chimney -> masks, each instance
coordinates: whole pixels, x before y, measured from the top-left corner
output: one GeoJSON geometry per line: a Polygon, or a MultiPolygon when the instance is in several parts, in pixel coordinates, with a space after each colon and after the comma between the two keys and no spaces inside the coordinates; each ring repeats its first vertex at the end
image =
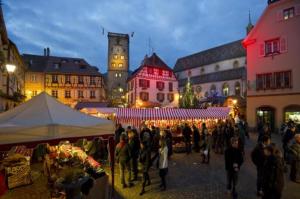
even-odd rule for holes
{"type": "Polygon", "coordinates": [[[44,48],[44,56],[46,56],[46,48],[44,48]]]}
{"type": "Polygon", "coordinates": [[[47,56],[50,56],[50,48],[48,46],[46,50],[47,52],[47,56]]]}

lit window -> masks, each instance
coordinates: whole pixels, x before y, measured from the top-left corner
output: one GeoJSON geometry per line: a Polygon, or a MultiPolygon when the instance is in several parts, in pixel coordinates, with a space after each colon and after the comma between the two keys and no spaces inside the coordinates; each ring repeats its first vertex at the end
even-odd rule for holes
{"type": "Polygon", "coordinates": [[[83,84],[83,76],[78,76],[78,84],[83,84]]]}
{"type": "Polygon", "coordinates": [[[83,91],[82,90],[78,90],[78,98],[84,98],[83,91]]]}
{"type": "Polygon", "coordinates": [[[119,63],[118,65],[119,67],[123,67],[123,63],[119,63]]]}
{"type": "Polygon", "coordinates": [[[223,92],[223,96],[226,96],[226,98],[229,94],[229,87],[227,83],[224,83],[223,86],[223,90],[222,90],[223,92]]]}
{"type": "Polygon", "coordinates": [[[54,67],[55,69],[59,69],[60,68],[60,64],[58,63],[54,63],[54,67]]]}
{"type": "Polygon", "coordinates": [[[112,63],[111,66],[114,67],[117,65],[114,63],[112,63]]]}
{"type": "Polygon", "coordinates": [[[56,90],[52,90],[51,94],[52,94],[53,97],[57,98],[58,96],[58,91],[56,90]]]}
{"type": "Polygon", "coordinates": [[[273,39],[275,40],[270,40],[265,42],[265,53],[266,55],[270,55],[278,53],[280,53],[279,42],[280,42],[279,39],[273,39]]]}
{"type": "Polygon", "coordinates": [[[120,94],[121,93],[123,92],[123,88],[120,87],[119,90],[120,94]]]}
{"type": "Polygon", "coordinates": [[[239,89],[241,89],[240,82],[236,82],[235,85],[235,95],[237,95],[237,96],[241,94],[241,90],[239,89]]]}
{"type": "Polygon", "coordinates": [[[71,91],[70,90],[66,90],[65,93],[65,98],[71,98],[71,91]]]}
{"type": "Polygon", "coordinates": [[[66,75],[65,78],[65,82],[66,84],[70,84],[71,82],[71,76],[70,75],[66,75]]]}
{"type": "Polygon", "coordinates": [[[31,75],[31,82],[36,82],[36,75],[31,75]]]}
{"type": "Polygon", "coordinates": [[[52,75],[52,83],[58,83],[58,76],[56,75],[52,75]]]}
{"type": "Polygon", "coordinates": [[[290,18],[293,18],[295,13],[294,7],[289,8],[284,10],[283,11],[284,20],[286,20],[290,18]]]}
{"type": "Polygon", "coordinates": [[[114,60],[115,59],[118,59],[118,55],[113,55],[114,60]]]}
{"type": "Polygon", "coordinates": [[[125,59],[124,55],[121,55],[120,57],[123,61],[125,59]]]}
{"type": "Polygon", "coordinates": [[[37,91],[32,91],[32,96],[36,96],[37,95],[37,91]]]}
{"type": "Polygon", "coordinates": [[[92,90],[90,92],[90,98],[92,99],[96,98],[95,92],[96,91],[92,90]]]}

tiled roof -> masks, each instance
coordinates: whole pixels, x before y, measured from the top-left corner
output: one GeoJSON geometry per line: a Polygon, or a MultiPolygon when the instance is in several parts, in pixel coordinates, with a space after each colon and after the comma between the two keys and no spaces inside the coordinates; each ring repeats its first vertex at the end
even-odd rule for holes
{"type": "Polygon", "coordinates": [[[134,77],[143,67],[149,66],[155,68],[156,68],[162,69],[174,72],[173,71],[159,56],[155,53],[154,53],[149,57],[146,55],[141,64],[140,67],[139,67],[133,71],[128,79],[128,81],[134,77]]]}
{"type": "Polygon", "coordinates": [[[98,68],[90,65],[83,59],[81,58],[59,57],[55,56],[44,56],[28,54],[23,54],[23,58],[24,62],[28,67],[29,72],[30,71],[36,72],[55,73],[71,74],[82,75],[94,75],[98,76],[102,74],[98,72],[98,68]],[[56,64],[58,64],[58,67],[55,67],[56,64]]]}
{"type": "Polygon", "coordinates": [[[178,59],[176,63],[174,68],[174,72],[178,72],[186,70],[193,68],[202,66],[214,63],[225,60],[230,59],[246,56],[246,52],[242,45],[242,40],[238,40],[233,42],[216,47],[203,51],[184,57],[178,59]]]}
{"type": "MultiPolygon", "coordinates": [[[[190,81],[192,85],[199,84],[214,82],[225,81],[237,79],[242,79],[240,78],[246,79],[246,68],[244,67],[240,67],[240,68],[223,71],[207,74],[196,76],[190,78],[190,81]]],[[[187,81],[187,78],[179,80],[179,87],[184,87],[187,81]]]]}

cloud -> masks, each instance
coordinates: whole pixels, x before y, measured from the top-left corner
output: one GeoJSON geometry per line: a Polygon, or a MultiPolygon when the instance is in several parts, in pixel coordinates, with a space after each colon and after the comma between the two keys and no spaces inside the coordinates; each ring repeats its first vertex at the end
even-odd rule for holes
{"type": "Polygon", "coordinates": [[[253,14],[253,21],[257,20],[267,3],[260,0],[241,1],[237,0],[220,1],[216,0],[153,0],[149,1],[133,0],[91,0],[87,1],[77,0],[55,0],[49,1],[25,0],[10,0],[5,2],[4,11],[7,28],[9,35],[19,48],[22,53],[30,53],[43,54],[43,48],[49,46],[53,55],[82,57],[87,60],[90,64],[98,66],[102,72],[106,72],[107,58],[107,36],[102,34],[102,26],[107,31],[126,33],[136,32],[130,43],[130,66],[132,70],[138,67],[145,54],[149,52],[148,42],[150,37],[153,48],[172,68],[177,58],[212,47],[243,38],[245,34],[245,28],[248,22],[248,10],[251,9],[253,14]]]}

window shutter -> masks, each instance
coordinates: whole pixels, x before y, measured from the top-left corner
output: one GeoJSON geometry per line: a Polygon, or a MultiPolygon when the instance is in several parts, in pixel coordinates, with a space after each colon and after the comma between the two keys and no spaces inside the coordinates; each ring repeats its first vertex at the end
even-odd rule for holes
{"type": "Polygon", "coordinates": [[[295,15],[300,15],[300,4],[299,4],[295,6],[295,15]]]}
{"type": "Polygon", "coordinates": [[[280,38],[280,52],[283,53],[287,52],[287,46],[288,48],[287,43],[287,38],[284,36],[280,38]]]}
{"type": "Polygon", "coordinates": [[[259,57],[264,57],[265,55],[265,43],[263,42],[259,44],[259,57]]]}
{"type": "Polygon", "coordinates": [[[276,17],[277,21],[282,21],[283,19],[283,10],[279,10],[278,12],[277,10],[277,14],[276,17]]]}

